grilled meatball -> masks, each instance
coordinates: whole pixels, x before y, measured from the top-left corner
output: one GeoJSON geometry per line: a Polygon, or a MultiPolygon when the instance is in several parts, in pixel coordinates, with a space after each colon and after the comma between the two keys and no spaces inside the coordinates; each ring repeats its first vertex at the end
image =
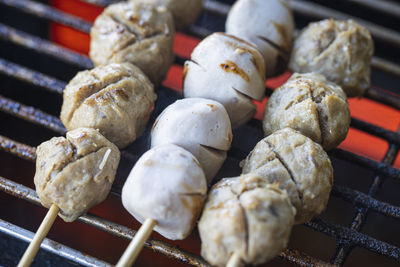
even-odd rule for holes
{"type": "Polygon", "coordinates": [[[291,8],[285,0],[238,0],[231,9],[226,20],[226,32],[241,38],[256,45],[264,58],[266,66],[266,72],[267,76],[275,76],[285,71],[292,47],[292,37],[295,25],[291,8]]]}
{"type": "Polygon", "coordinates": [[[157,8],[153,6],[149,5],[130,3],[126,2],[111,5],[105,9],[103,13],[97,18],[91,30],[90,57],[96,66],[113,62],[119,63],[124,62],[129,62],[140,68],[157,87],[162,82],[173,62],[174,55],[172,50],[174,30],[172,16],[165,8],[161,7],[157,8]]]}
{"type": "Polygon", "coordinates": [[[218,266],[225,266],[232,253],[236,253],[246,264],[261,264],[278,255],[287,245],[295,215],[295,209],[291,204],[285,191],[279,189],[277,184],[269,184],[266,180],[255,174],[249,174],[235,178],[226,178],[214,185],[210,192],[198,226],[202,243],[201,254],[210,264],[218,266]]]}
{"type": "Polygon", "coordinates": [[[265,136],[269,135],[278,130],[289,127],[299,131],[304,135],[310,138],[314,141],[322,145],[325,150],[332,149],[345,139],[350,125],[350,113],[346,96],[342,89],[335,84],[327,81],[322,75],[315,73],[302,74],[294,73],[288,81],[279,88],[273,92],[267,104],[264,115],[263,121],[263,125],[265,136]]]}
{"type": "Polygon", "coordinates": [[[264,63],[261,55],[254,46],[238,38],[222,33],[214,33],[203,40],[194,50],[191,56],[191,60],[185,63],[184,74],[184,95],[186,98],[191,97],[201,97],[215,100],[224,105],[230,117],[233,129],[239,126],[251,119],[256,111],[256,106],[251,99],[262,100],[264,96],[265,88],[264,63]]]}
{"type": "Polygon", "coordinates": [[[342,87],[348,97],[357,96],[362,96],[370,84],[370,64],[374,49],[372,39],[369,31],[364,27],[351,20],[341,21],[337,21],[330,19],[312,23],[302,31],[295,41],[294,47],[289,66],[292,71],[301,73],[310,72],[317,72],[325,76],[328,80],[336,83],[342,87]]]}
{"type": "Polygon", "coordinates": [[[132,170],[122,190],[122,201],[124,206],[138,221],[142,223],[148,218],[156,220],[157,224],[154,229],[166,238],[174,240],[179,239],[183,239],[190,234],[201,211],[206,197],[207,187],[207,183],[203,172],[197,159],[190,153],[182,148],[172,144],[168,144],[153,148],[145,153],[138,161],[132,170]]]}
{"type": "Polygon", "coordinates": [[[126,146],[143,133],[153,108],[156,97],[153,91],[153,86],[144,74],[136,67],[128,63],[119,64],[115,63],[108,65],[100,66],[88,71],[79,72],[70,82],[65,88],[60,118],[68,130],[75,129],[81,127],[87,127],[99,129],[104,136],[121,148],[126,146]]]}
{"type": "Polygon", "coordinates": [[[37,193],[43,206],[49,208],[52,204],[56,204],[60,209],[59,215],[64,221],[69,222],[73,221],[86,212],[93,206],[103,201],[107,196],[114,180],[120,157],[120,153],[117,147],[100,134],[97,130],[86,128],[80,128],[66,133],[66,137],[55,137],[39,145],[36,151],[37,156],[36,163],[36,172],[34,178],[37,193]]]}
{"type": "Polygon", "coordinates": [[[131,2],[139,3],[138,2],[155,5],[160,6],[165,6],[172,14],[174,19],[175,25],[177,29],[182,29],[187,26],[191,24],[198,16],[202,10],[203,4],[203,0],[131,0],[131,2]]]}
{"type": "Polygon", "coordinates": [[[278,182],[281,189],[287,190],[291,201],[297,210],[295,221],[298,224],[306,222],[322,212],[326,208],[333,182],[333,171],[329,157],[320,145],[296,131],[290,128],[285,128],[274,133],[258,142],[254,149],[243,162],[243,174],[250,173],[255,173],[261,176],[270,182],[278,182]]]}
{"type": "Polygon", "coordinates": [[[230,148],[232,137],[231,126],[228,115],[222,105],[212,100],[196,98],[189,98],[176,101],[164,110],[155,121],[151,134],[151,147],[172,143],[180,146],[192,153],[199,161],[206,175],[208,182],[210,182],[222,165],[226,158],[226,151],[230,148]]]}

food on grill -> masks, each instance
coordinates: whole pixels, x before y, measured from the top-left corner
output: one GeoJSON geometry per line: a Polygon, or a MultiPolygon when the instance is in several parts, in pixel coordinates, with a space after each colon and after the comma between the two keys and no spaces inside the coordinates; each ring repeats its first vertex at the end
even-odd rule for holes
{"type": "Polygon", "coordinates": [[[292,71],[301,73],[310,72],[317,72],[325,76],[328,80],[336,83],[342,87],[348,97],[357,96],[362,96],[367,88],[370,86],[370,63],[374,48],[370,33],[366,28],[351,20],[339,21],[331,19],[321,21],[309,24],[296,39],[290,61],[289,66],[292,71]]]}
{"type": "Polygon", "coordinates": [[[186,98],[195,97],[201,97],[215,100],[224,105],[230,117],[233,129],[239,126],[251,119],[256,111],[256,106],[252,101],[252,99],[260,100],[264,97],[265,87],[264,65],[262,56],[253,45],[235,37],[221,33],[214,33],[203,40],[194,50],[191,56],[191,60],[185,63],[184,74],[184,95],[186,98]]]}
{"type": "Polygon", "coordinates": [[[290,128],[285,128],[274,133],[258,142],[254,149],[242,163],[243,167],[243,174],[250,173],[258,174],[272,183],[278,182],[281,189],[286,189],[289,195],[291,201],[297,210],[295,221],[296,224],[307,222],[324,210],[328,202],[333,182],[333,171],[329,157],[320,145],[296,131],[290,128]]]}
{"type": "Polygon", "coordinates": [[[64,99],[60,116],[61,120],[68,130],[84,127],[99,129],[104,136],[121,148],[126,146],[143,133],[153,108],[156,97],[153,91],[153,86],[140,69],[129,63],[113,64],[99,66],[91,70],[79,72],[70,82],[66,87],[64,91],[64,99]]]}
{"type": "Polygon", "coordinates": [[[56,204],[60,209],[59,215],[67,222],[73,221],[86,212],[93,206],[103,201],[107,196],[114,180],[120,157],[120,153],[117,147],[103,136],[96,130],[88,128],[80,128],[66,133],[66,137],[55,137],[39,145],[36,151],[37,156],[36,163],[36,170],[34,181],[37,193],[43,206],[49,208],[52,204],[56,204]]]}
{"type": "Polygon", "coordinates": [[[119,63],[124,62],[129,62],[140,68],[157,87],[163,80],[173,62],[174,57],[172,47],[173,43],[174,27],[172,16],[165,8],[150,5],[138,4],[126,2],[111,5],[105,9],[103,13],[97,18],[91,30],[90,57],[96,66],[113,62],[119,63]]]}
{"type": "Polygon", "coordinates": [[[228,15],[226,22],[226,32],[241,38],[256,45],[264,58],[267,76],[275,76],[285,71],[292,47],[292,37],[295,25],[291,8],[285,0],[238,0],[232,7],[228,15]]]}
{"type": "Polygon", "coordinates": [[[144,154],[138,161],[132,170],[122,190],[122,201],[124,206],[139,222],[143,223],[145,219],[150,218],[156,221],[155,231],[167,238],[175,240],[185,238],[191,231],[202,209],[207,190],[207,182],[203,172],[198,161],[192,154],[180,147],[172,144],[168,144],[153,148],[144,154]]]}
{"type": "Polygon", "coordinates": [[[280,190],[277,184],[270,184],[263,178],[255,174],[249,174],[234,178],[225,178],[213,186],[209,193],[198,227],[202,243],[201,254],[210,264],[224,267],[233,253],[240,257],[246,264],[261,264],[278,255],[287,245],[296,212],[289,200],[285,190],[280,190]]]}
{"type": "Polygon", "coordinates": [[[332,149],[345,139],[350,125],[350,113],[347,101],[346,95],[339,86],[326,80],[322,75],[315,73],[299,74],[295,72],[287,82],[273,92],[268,101],[265,111],[263,121],[263,127],[265,135],[269,135],[278,130],[289,127],[299,131],[304,135],[310,138],[314,141],[322,145],[325,150],[332,149]]]}
{"type": "Polygon", "coordinates": [[[155,147],[164,144],[175,144],[191,152],[199,161],[204,171],[209,183],[219,170],[226,158],[226,152],[230,147],[232,139],[231,125],[228,114],[220,103],[212,100],[197,98],[189,98],[177,101],[166,108],[159,116],[155,122],[151,134],[151,147],[155,147]]]}
{"type": "Polygon", "coordinates": [[[202,10],[203,4],[203,0],[130,0],[136,3],[140,2],[160,6],[165,6],[172,14],[174,19],[175,25],[177,29],[181,29],[187,26],[193,22],[198,16],[202,10]]]}

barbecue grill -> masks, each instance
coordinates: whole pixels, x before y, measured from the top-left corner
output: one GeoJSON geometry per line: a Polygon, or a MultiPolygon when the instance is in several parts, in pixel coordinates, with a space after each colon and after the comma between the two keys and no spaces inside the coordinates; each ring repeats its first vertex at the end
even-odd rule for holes
{"type": "MultiPolygon", "coordinates": [[[[381,123],[372,123],[353,117],[351,123],[353,138],[342,148],[335,149],[329,152],[334,164],[336,179],[328,209],[323,215],[306,224],[295,228],[290,246],[270,266],[285,266],[293,264],[303,266],[355,265],[356,260],[362,266],[372,266],[378,262],[380,266],[396,266],[400,261],[400,232],[399,228],[400,202],[396,189],[400,189],[400,161],[398,155],[400,143],[400,132],[389,128],[400,124],[400,91],[394,89],[400,81],[400,65],[393,62],[400,62],[400,32],[389,27],[398,27],[400,20],[400,5],[393,2],[368,0],[331,1],[324,6],[316,1],[290,0],[299,29],[311,21],[331,17],[342,19],[352,17],[344,12],[364,17],[356,20],[370,29],[376,45],[376,52],[372,62],[372,82],[384,88],[372,87],[365,93],[365,100],[350,100],[351,108],[361,104],[377,107],[369,115],[385,120],[388,113],[390,126],[382,127],[381,123]],[[385,221],[379,229],[370,230],[379,221],[385,221]],[[394,231],[388,236],[379,232],[394,231]]],[[[13,266],[17,263],[33,234],[27,228],[35,231],[46,209],[36,208],[28,202],[41,206],[33,187],[35,146],[51,137],[65,134],[65,129],[58,117],[62,99],[60,95],[67,82],[79,70],[94,67],[88,57],[48,40],[48,23],[57,23],[88,34],[92,23],[50,6],[57,1],[0,0],[0,79],[1,83],[0,100],[1,117],[0,146],[0,198],[2,202],[0,212],[0,264],[13,266]],[[2,218],[9,218],[12,222],[7,222],[2,218]]],[[[90,231],[91,244],[104,242],[101,252],[88,249],[82,253],[80,241],[66,245],[46,238],[33,265],[68,266],[72,265],[93,266],[110,266],[104,251],[116,249],[116,255],[122,255],[122,251],[135,233],[138,226],[126,212],[121,216],[105,213],[113,210],[112,205],[116,205],[122,210],[119,198],[122,186],[130,169],[149,146],[149,130],[154,120],[164,108],[183,96],[176,90],[181,86],[180,77],[183,63],[189,54],[180,48],[197,43],[196,38],[203,38],[214,31],[223,31],[225,18],[233,1],[221,1],[205,0],[205,10],[197,22],[176,37],[176,61],[166,81],[157,91],[158,99],[148,128],[142,137],[123,151],[120,167],[112,190],[113,196],[90,213],[79,218],[77,223],[66,224],[59,221],[53,229],[63,241],[70,234],[76,239],[90,231]],[[122,244],[115,249],[106,241],[110,235],[122,244]]],[[[158,237],[147,241],[145,247],[151,249],[136,264],[143,263],[147,266],[160,264],[160,260],[173,259],[172,264],[183,263],[198,266],[208,265],[199,255],[199,237],[194,233],[188,242],[172,242],[158,237]]],[[[235,176],[240,173],[239,163],[263,136],[260,120],[254,119],[234,132],[234,140],[226,162],[217,177],[235,176]]],[[[267,95],[289,75],[267,81],[267,95]]],[[[100,7],[117,1],[107,0],[85,0],[100,7]]]]}

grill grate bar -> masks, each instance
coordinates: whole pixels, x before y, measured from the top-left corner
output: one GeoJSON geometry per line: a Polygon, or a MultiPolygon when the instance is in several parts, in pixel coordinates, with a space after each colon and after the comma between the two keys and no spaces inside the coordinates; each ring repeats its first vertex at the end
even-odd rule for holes
{"type": "Polygon", "coordinates": [[[367,132],[383,139],[393,144],[400,145],[400,134],[380,127],[364,121],[355,118],[351,118],[351,126],[357,129],[362,131],[367,132]]]}
{"type": "MultiPolygon", "coordinates": [[[[91,266],[110,266],[112,265],[96,258],[80,252],[57,242],[49,239],[45,238],[41,244],[41,248],[49,252],[57,255],[75,263],[81,265],[90,267],[91,266]]],[[[8,235],[24,241],[29,243],[33,239],[34,233],[10,223],[0,219],[0,231],[8,235]]]]}
{"type": "Polygon", "coordinates": [[[91,60],[87,57],[68,49],[43,39],[18,30],[1,23],[0,24],[0,38],[7,40],[19,45],[30,49],[42,54],[42,53],[65,62],[73,64],[82,68],[89,69],[93,67],[91,60]]]}
{"type": "Polygon", "coordinates": [[[320,219],[321,218],[316,218],[311,222],[304,224],[314,230],[318,231],[334,238],[340,241],[346,241],[352,244],[366,249],[371,251],[394,259],[400,262],[400,248],[378,240],[367,235],[358,232],[352,229],[320,219]]]}
{"type": "Polygon", "coordinates": [[[400,169],[397,169],[385,163],[381,162],[377,162],[375,161],[361,156],[345,150],[339,149],[336,148],[328,152],[329,155],[339,159],[351,162],[358,165],[372,170],[376,172],[393,178],[397,180],[400,180],[400,169]]]}
{"type": "MultiPolygon", "coordinates": [[[[174,247],[164,242],[150,239],[145,244],[146,247],[170,258],[195,266],[209,266],[203,259],[198,256],[174,247]]],[[[136,232],[136,231],[94,215],[88,214],[78,218],[78,221],[85,223],[96,228],[124,239],[132,239],[136,232]]],[[[41,206],[39,198],[34,190],[0,176],[0,189],[3,191],[16,197],[24,199],[34,204],[41,206]]],[[[293,250],[289,250],[287,249],[280,254],[280,257],[287,261],[298,264],[301,266],[309,267],[313,266],[317,267],[322,266],[333,266],[330,264],[313,258],[303,253],[293,250]]]]}
{"type": "Polygon", "coordinates": [[[57,117],[50,115],[32,107],[24,105],[10,99],[4,97],[0,95],[0,110],[9,114],[23,119],[27,121],[44,127],[62,135],[65,134],[66,130],[61,121],[57,117]]]}
{"type": "Polygon", "coordinates": [[[38,2],[26,0],[0,0],[0,4],[15,8],[21,11],[41,18],[50,20],[73,28],[86,33],[89,33],[91,28],[92,24],[80,18],[66,13],[58,10],[49,6],[38,2]]]}
{"type": "MultiPolygon", "coordinates": [[[[366,208],[374,210],[387,216],[393,217],[400,220],[400,207],[394,206],[384,202],[377,200],[369,195],[363,193],[346,187],[345,186],[335,185],[332,190],[332,194],[337,197],[339,197],[349,202],[355,203],[364,207],[363,210],[366,208]]],[[[353,230],[358,230],[357,228],[353,230]]]]}
{"type": "Polygon", "coordinates": [[[400,96],[383,90],[372,87],[371,87],[365,92],[364,97],[365,97],[370,99],[384,104],[395,108],[399,110],[400,108],[400,96]]]}
{"type": "Polygon", "coordinates": [[[62,94],[63,90],[66,85],[66,83],[57,79],[27,68],[25,68],[9,61],[0,58],[0,73],[10,76],[17,79],[34,85],[45,89],[51,92],[56,92],[54,93],[62,94]]]}
{"type": "Polygon", "coordinates": [[[36,149],[33,147],[15,141],[1,135],[0,136],[0,149],[11,154],[29,161],[35,161],[36,159],[36,149]]]}
{"type": "Polygon", "coordinates": [[[353,2],[358,4],[358,5],[367,7],[374,10],[377,10],[383,13],[397,17],[399,17],[400,15],[400,6],[397,4],[393,2],[382,0],[378,1],[372,0],[349,0],[349,2],[353,2]]]}
{"type": "MultiPolygon", "coordinates": [[[[353,248],[352,244],[350,244],[344,241],[338,243],[338,245],[332,260],[336,264],[342,266],[344,262],[353,248]]],[[[371,206],[366,206],[362,207],[358,206],[358,209],[355,215],[351,224],[351,229],[358,231],[362,228],[364,223],[365,223],[369,208],[375,210],[376,204],[371,206]]],[[[382,162],[386,164],[393,164],[395,160],[399,150],[399,146],[397,145],[391,144],[382,162]]],[[[380,187],[383,181],[384,177],[377,175],[374,180],[369,189],[368,195],[365,195],[365,197],[373,199],[380,187]]],[[[381,207],[385,210],[392,212],[395,210],[391,207],[381,207]]],[[[343,188],[342,191],[350,189],[343,188]]],[[[399,126],[398,132],[400,132],[400,128],[399,126]]],[[[356,196],[354,199],[356,200],[356,196]]]]}

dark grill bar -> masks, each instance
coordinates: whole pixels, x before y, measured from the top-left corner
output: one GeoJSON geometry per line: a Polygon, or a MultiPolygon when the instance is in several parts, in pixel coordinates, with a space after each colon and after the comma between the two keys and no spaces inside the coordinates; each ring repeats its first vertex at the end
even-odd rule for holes
{"type": "Polygon", "coordinates": [[[36,52],[45,54],[68,63],[71,63],[78,66],[82,68],[92,68],[93,65],[89,58],[50,42],[15,29],[4,24],[0,23],[0,38],[7,40],[19,45],[30,49],[36,52]]]}
{"type": "MultiPolygon", "coordinates": [[[[354,247],[361,247],[373,252],[389,257],[400,262],[400,248],[378,240],[360,232],[370,210],[400,220],[400,207],[377,200],[375,197],[384,179],[400,180],[400,170],[391,166],[397,156],[400,143],[400,134],[352,117],[352,127],[380,138],[389,143],[389,149],[381,163],[341,149],[336,149],[330,152],[330,156],[361,166],[377,173],[367,194],[339,185],[334,186],[332,195],[355,205],[357,210],[348,228],[319,218],[305,225],[311,228],[334,238],[337,245],[336,251],[331,261],[335,265],[343,265],[354,247]]],[[[58,60],[86,69],[92,68],[93,65],[88,57],[69,50],[53,43],[0,23],[0,38],[32,50],[39,54],[46,54],[58,60]]],[[[90,31],[91,23],[46,5],[34,1],[20,0],[0,0],[0,5],[5,5],[38,17],[65,25],[86,33],[90,31]]],[[[36,108],[24,105],[0,95],[0,111],[52,130],[58,134],[64,134],[66,130],[59,119],[36,108]]],[[[48,90],[61,95],[65,82],[0,58],[0,73],[7,76],[48,90]]],[[[145,246],[170,258],[195,266],[209,266],[202,258],[157,240],[149,240],[145,246]]],[[[80,221],[123,239],[130,239],[135,235],[136,231],[100,217],[88,214],[79,218],[80,221]]],[[[315,19],[321,19],[326,17],[345,18],[349,16],[339,12],[310,2],[299,0],[291,0],[295,13],[315,19]]],[[[30,161],[36,161],[35,148],[0,135],[0,150],[30,161]]],[[[0,176],[0,189],[16,197],[24,199],[35,204],[41,205],[34,190],[0,176]]],[[[287,249],[279,255],[282,259],[301,266],[335,266],[295,250],[287,249]]],[[[360,22],[369,28],[377,40],[400,47],[400,33],[356,18],[360,22]]],[[[373,87],[366,91],[366,97],[378,102],[400,109],[400,96],[373,87]]],[[[61,244],[56,245],[70,252],[64,253],[60,250],[48,248],[44,242],[44,248],[67,259],[72,255],[78,264],[91,265],[83,262],[93,260],[97,266],[109,266],[109,264],[86,255],[78,255],[80,251],[75,251],[61,244]]],[[[374,57],[371,64],[375,69],[400,77],[400,66],[385,59],[374,57]]],[[[220,16],[226,16],[230,6],[217,1],[205,0],[205,11],[220,16]]],[[[0,220],[0,231],[16,236],[27,241],[28,232],[4,221],[0,220]],[[23,232],[22,236],[17,234],[23,232]]],[[[186,31],[192,35],[203,38],[211,33],[208,28],[193,25],[186,31]]],[[[234,152],[228,153],[230,157],[240,160],[248,153],[239,147],[233,147],[234,152]]],[[[348,0],[363,6],[375,8],[376,2],[369,1],[348,0]]],[[[139,157],[127,151],[122,151],[122,156],[134,163],[139,157]]],[[[88,2],[104,6],[117,1],[107,0],[84,0],[88,2]]],[[[396,11],[383,3],[380,11],[390,14],[396,11]]],[[[185,58],[176,57],[175,64],[183,65],[185,58]]],[[[112,192],[119,194],[121,188],[115,185],[112,192]]],[[[258,127],[259,123],[249,122],[250,127],[258,127]]],[[[268,88],[267,95],[273,91],[268,88]]],[[[162,87],[161,91],[170,89],[162,87]]]]}
{"type": "MultiPolygon", "coordinates": [[[[399,211],[400,209],[396,207],[391,207],[385,206],[380,203],[375,203],[372,205],[361,207],[359,206],[351,224],[351,229],[356,231],[360,231],[366,219],[369,207],[375,211],[377,207],[380,212],[386,214],[388,212],[397,214],[394,216],[398,218],[400,214],[399,211]]],[[[338,243],[335,255],[332,260],[335,264],[342,265],[346,259],[353,248],[354,244],[344,241],[338,243]]],[[[365,200],[375,196],[379,188],[383,181],[384,177],[377,175],[374,180],[369,189],[368,195],[363,196],[365,200]]],[[[393,164],[397,154],[399,150],[399,146],[392,144],[386,154],[382,162],[386,164],[393,164]]],[[[342,188],[340,190],[342,192],[347,191],[350,189],[342,188]]],[[[358,196],[355,195],[354,199],[357,203],[358,196]]],[[[334,190],[334,193],[339,190],[334,190]]]]}
{"type": "Polygon", "coordinates": [[[51,92],[55,92],[61,95],[65,87],[66,83],[63,82],[57,79],[38,72],[30,69],[25,68],[9,61],[0,58],[0,73],[4,74],[17,79],[45,89],[51,92]]]}
{"type": "Polygon", "coordinates": [[[34,1],[20,0],[0,0],[0,3],[20,10],[27,13],[65,25],[86,33],[89,33],[92,25],[88,22],[81,19],[77,17],[67,14],[49,6],[34,1]]]}

